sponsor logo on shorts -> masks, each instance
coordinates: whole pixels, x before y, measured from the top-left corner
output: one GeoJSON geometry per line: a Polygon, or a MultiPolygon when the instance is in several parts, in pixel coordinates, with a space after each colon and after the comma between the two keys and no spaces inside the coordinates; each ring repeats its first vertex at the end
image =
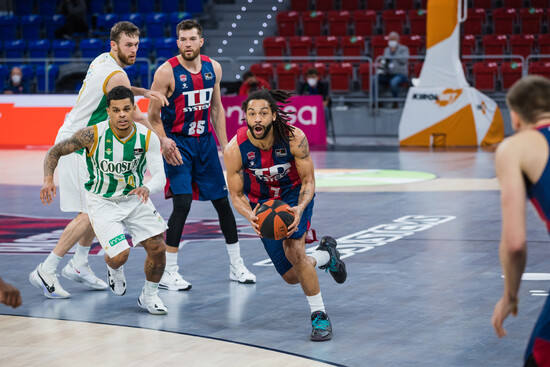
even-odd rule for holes
{"type": "Polygon", "coordinates": [[[111,247],[112,247],[125,240],[125,235],[123,234],[121,234],[109,240],[109,243],[111,247]]]}

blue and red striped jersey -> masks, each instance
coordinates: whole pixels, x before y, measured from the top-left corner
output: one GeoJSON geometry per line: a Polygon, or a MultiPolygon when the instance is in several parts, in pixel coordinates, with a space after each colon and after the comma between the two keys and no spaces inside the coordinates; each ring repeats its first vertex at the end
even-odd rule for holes
{"type": "Polygon", "coordinates": [[[290,151],[290,146],[288,142],[275,142],[270,150],[262,150],[252,144],[247,135],[247,127],[242,127],[237,132],[237,140],[241,155],[244,179],[244,186],[243,191],[251,203],[261,203],[269,199],[290,200],[297,201],[301,187],[301,181],[296,166],[294,157],[290,151]]]}
{"type": "MultiPolygon", "coordinates": [[[[540,217],[546,224],[548,230],[550,233],[550,161],[549,159],[542,174],[538,181],[534,184],[530,183],[528,179],[525,176],[527,196],[535,207],[540,217]]],[[[546,139],[550,146],[550,125],[547,125],[536,128],[546,139]]]]}
{"type": "Polygon", "coordinates": [[[170,58],[168,62],[172,67],[175,83],[175,89],[172,95],[168,99],[169,105],[162,108],[161,113],[164,128],[167,133],[178,134],[188,136],[204,136],[212,131],[210,124],[210,106],[216,78],[212,62],[208,56],[201,55],[201,62],[202,64],[200,72],[195,74],[187,70],[179,61],[177,57],[170,58]]]}

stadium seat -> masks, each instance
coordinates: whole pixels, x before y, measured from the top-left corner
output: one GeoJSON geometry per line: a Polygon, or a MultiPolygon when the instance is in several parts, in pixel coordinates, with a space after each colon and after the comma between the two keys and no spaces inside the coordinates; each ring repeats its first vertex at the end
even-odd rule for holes
{"type": "Polygon", "coordinates": [[[366,9],[368,9],[378,11],[384,10],[386,8],[385,1],[383,0],[366,0],[365,10],[366,9]]]}
{"type": "Polygon", "coordinates": [[[144,19],[142,14],[140,13],[129,13],[131,14],[126,14],[122,16],[122,19],[126,19],[134,24],[139,28],[143,28],[144,24],[144,19]]]}
{"type": "Polygon", "coordinates": [[[23,76],[23,84],[28,88],[26,89],[30,90],[30,85],[35,76],[35,72],[33,66],[25,64],[23,64],[19,66],[21,69],[23,76]]]}
{"type": "Polygon", "coordinates": [[[373,57],[373,59],[375,59],[379,56],[383,55],[384,51],[384,50],[387,46],[388,41],[388,37],[386,36],[379,35],[377,36],[373,36],[371,39],[371,49],[373,57]]]}
{"type": "MultiPolygon", "coordinates": [[[[90,0],[88,3],[88,11],[91,13],[96,14],[100,14],[105,13],[105,0],[90,0]]],[[[124,13],[129,13],[132,11],[130,10],[125,10],[121,12],[124,13]]],[[[118,1],[114,1],[114,9],[116,9],[116,3],[118,3],[118,1]]],[[[122,0],[121,3],[125,3],[129,0],[122,0]]],[[[116,10],[113,11],[118,13],[116,10]]]]}
{"type": "Polygon", "coordinates": [[[482,39],[483,46],[485,55],[501,55],[505,53],[507,46],[507,41],[508,35],[485,35],[482,39]]]}
{"type": "Polygon", "coordinates": [[[498,71],[498,64],[495,62],[476,62],[473,67],[474,83],[474,87],[482,91],[494,91],[496,88],[496,82],[498,71]]]}
{"type": "Polygon", "coordinates": [[[150,39],[146,37],[142,37],[144,38],[140,38],[138,51],[137,53],[137,57],[144,58],[149,58],[152,50],[152,43],[150,39]]]}
{"type": "Polygon", "coordinates": [[[325,13],[321,11],[311,11],[303,13],[302,19],[303,27],[303,34],[306,36],[314,37],[322,35],[323,26],[325,19],[325,13]]]}
{"type": "Polygon", "coordinates": [[[362,62],[359,66],[359,76],[360,80],[361,90],[366,92],[370,90],[370,82],[371,78],[370,71],[370,63],[368,62],[362,62]]]}
{"type": "Polygon", "coordinates": [[[12,40],[17,38],[17,32],[19,21],[19,17],[11,15],[0,15],[0,40],[12,40]]]}
{"type": "Polygon", "coordinates": [[[289,47],[291,56],[309,56],[313,45],[312,39],[306,36],[298,37],[300,36],[289,37],[289,47]]]}
{"type": "Polygon", "coordinates": [[[170,24],[169,35],[176,34],[176,30],[177,26],[181,21],[192,18],[192,14],[188,12],[174,12],[169,15],[169,22],[170,24]]]}
{"type": "Polygon", "coordinates": [[[543,76],[547,78],[550,78],[550,61],[535,61],[529,63],[528,73],[534,75],[539,75],[543,76]]]}
{"type": "Polygon", "coordinates": [[[541,8],[545,9],[549,7],[549,0],[531,0],[531,6],[535,8],[541,8]]]}
{"type": "Polygon", "coordinates": [[[462,37],[461,44],[461,51],[462,55],[470,55],[476,52],[476,40],[474,35],[470,34],[467,34],[462,37]]]}
{"type": "Polygon", "coordinates": [[[474,8],[476,9],[469,8],[467,18],[463,25],[463,29],[465,34],[482,34],[483,32],[484,25],[486,18],[486,13],[484,8],[474,8]]]}
{"type": "Polygon", "coordinates": [[[332,92],[347,92],[350,90],[351,80],[353,73],[353,68],[352,64],[347,62],[341,63],[334,63],[330,64],[329,68],[330,82],[330,88],[332,92]]]}
{"type": "Polygon", "coordinates": [[[411,34],[426,35],[426,14],[427,16],[426,10],[422,9],[416,10],[409,10],[408,15],[410,27],[411,34]]]}
{"type": "Polygon", "coordinates": [[[550,54],[550,34],[546,33],[547,34],[539,34],[538,37],[538,41],[539,53],[542,54],[546,54],[546,55],[550,54]]]}
{"type": "Polygon", "coordinates": [[[287,12],[279,12],[276,17],[277,21],[278,32],[279,36],[286,37],[291,37],[297,35],[298,25],[300,20],[300,16],[298,12],[294,11],[287,12]]]}
{"type": "Polygon", "coordinates": [[[492,8],[492,0],[473,0],[473,8],[477,8],[490,9],[492,8]]]}
{"type": "Polygon", "coordinates": [[[499,8],[493,10],[492,14],[493,20],[493,33],[498,34],[512,34],[514,31],[514,26],[516,21],[517,15],[516,9],[510,8],[499,8]]]}
{"type": "Polygon", "coordinates": [[[56,10],[56,1],[38,1],[39,7],[39,14],[43,16],[51,16],[55,14],[56,10]]]}
{"type": "Polygon", "coordinates": [[[328,12],[328,27],[329,31],[328,34],[332,36],[346,36],[348,33],[348,24],[350,24],[351,19],[351,15],[349,11],[345,10],[341,11],[332,11],[328,12]]]}
{"type": "Polygon", "coordinates": [[[521,22],[521,32],[525,34],[536,34],[540,33],[541,29],[542,19],[543,19],[544,11],[542,8],[522,8],[519,13],[521,22]]]}
{"type": "Polygon", "coordinates": [[[146,63],[140,62],[135,64],[139,77],[140,81],[140,86],[144,88],[150,88],[153,78],[153,74],[152,76],[150,72],[149,65],[146,63]],[[149,80],[150,77],[150,82],[149,80]]]}
{"type": "Polygon", "coordinates": [[[278,82],[276,88],[289,91],[295,91],[297,88],[297,80],[300,74],[300,69],[297,63],[279,63],[276,68],[278,82]]]}
{"type": "Polygon", "coordinates": [[[147,33],[147,37],[152,38],[161,38],[165,36],[165,23],[167,23],[167,15],[163,13],[152,13],[146,15],[145,20],[146,27],[147,33]]]}
{"type": "Polygon", "coordinates": [[[399,9],[410,10],[415,9],[415,1],[413,0],[395,0],[395,9],[399,9]]]}
{"type": "Polygon", "coordinates": [[[302,64],[302,74],[305,78],[308,71],[308,70],[313,69],[317,70],[320,79],[324,79],[327,75],[328,71],[327,68],[327,64],[322,62],[317,62],[313,63],[306,63],[302,64]]]}
{"type": "Polygon", "coordinates": [[[502,89],[508,89],[518,80],[522,77],[522,64],[518,62],[505,62],[501,64],[502,84],[502,89]]]}
{"type": "Polygon", "coordinates": [[[55,31],[65,23],[65,17],[60,14],[56,14],[52,16],[48,16],[43,18],[45,26],[46,34],[46,38],[50,39],[50,40],[55,38],[55,31]]]}
{"type": "Polygon", "coordinates": [[[139,72],[138,67],[136,64],[125,67],[124,69],[130,81],[131,85],[135,85],[137,84],[137,80],[139,76],[139,72]]]}
{"type": "MultiPolygon", "coordinates": [[[[337,51],[340,43],[337,37],[331,36],[326,37],[317,37],[314,42],[317,56],[336,56],[337,51]]],[[[319,58],[316,60],[321,61],[321,59],[319,58]]]]}
{"type": "Polygon", "coordinates": [[[29,40],[33,40],[42,38],[41,33],[43,20],[42,16],[38,15],[26,15],[20,17],[21,30],[22,38],[29,40]]]}
{"type": "Polygon", "coordinates": [[[7,78],[10,72],[10,70],[8,66],[1,64],[0,65],[0,91],[1,91],[5,88],[5,84],[7,80],[7,78]]]}
{"type": "Polygon", "coordinates": [[[109,14],[98,14],[97,17],[97,26],[101,32],[102,31],[108,33],[114,24],[119,21],[119,17],[117,14],[111,13],[107,13],[109,14]]]}
{"type": "MultiPolygon", "coordinates": [[[[360,9],[359,8],[359,0],[341,0],[341,9],[351,11],[360,9]]],[[[368,1],[369,3],[371,2],[369,1],[368,1]]]]}
{"type": "Polygon", "coordinates": [[[384,34],[388,34],[393,31],[394,31],[400,34],[404,33],[403,29],[406,21],[406,11],[398,9],[400,10],[384,10],[382,13],[382,17],[384,30],[384,34]]]}
{"type": "Polygon", "coordinates": [[[51,64],[46,67],[42,64],[38,64],[36,68],[37,88],[37,92],[42,93],[47,91],[51,93],[55,90],[55,82],[59,73],[59,68],[56,64],[51,64]],[[46,91],[46,69],[48,74],[48,87],[46,91]]]}
{"type": "Polygon", "coordinates": [[[152,13],[156,11],[155,6],[155,2],[150,0],[137,0],[137,12],[144,13],[152,13]]]}
{"type": "Polygon", "coordinates": [[[27,42],[28,41],[19,39],[20,40],[16,40],[6,41],[4,43],[5,54],[7,58],[23,58],[27,47],[27,42]]]}
{"type": "Polygon", "coordinates": [[[34,7],[34,0],[18,0],[14,2],[15,11],[15,15],[24,16],[22,15],[27,15],[33,13],[34,7]]]}
{"type": "Polygon", "coordinates": [[[112,11],[117,14],[122,13],[130,13],[133,11],[132,6],[132,1],[130,0],[116,0],[111,2],[113,7],[112,11]]]}
{"type": "Polygon", "coordinates": [[[101,50],[103,47],[103,43],[100,39],[96,38],[89,38],[91,39],[86,39],[81,41],[80,44],[80,51],[81,49],[82,58],[90,59],[91,58],[95,58],[98,54],[98,50],[101,50]]]}
{"type": "Polygon", "coordinates": [[[503,6],[507,8],[514,8],[518,9],[523,8],[523,0],[502,0],[503,2],[503,6]]]}
{"type": "Polygon", "coordinates": [[[305,11],[309,10],[309,0],[291,0],[291,10],[296,11],[305,11]]]}
{"type": "Polygon", "coordinates": [[[355,30],[354,34],[358,36],[369,36],[373,34],[374,27],[376,26],[377,18],[377,13],[373,10],[358,10],[353,13],[353,17],[355,25],[355,30]]]}
{"type": "Polygon", "coordinates": [[[420,76],[423,65],[423,62],[421,61],[416,60],[416,61],[411,60],[411,61],[409,64],[409,73],[411,78],[419,78],[420,76]]]}
{"type": "Polygon", "coordinates": [[[534,35],[530,34],[523,34],[519,35],[509,35],[510,49],[512,54],[517,55],[521,55],[525,57],[533,53],[533,47],[535,43],[535,39],[534,35]]]}
{"type": "Polygon", "coordinates": [[[75,44],[74,41],[70,40],[54,40],[52,44],[52,47],[53,57],[58,58],[71,58],[75,48],[75,44]]]}
{"type": "Polygon", "coordinates": [[[160,8],[161,12],[168,13],[173,13],[178,12],[181,10],[180,5],[180,1],[178,0],[160,0],[160,8]]]}
{"type": "Polygon", "coordinates": [[[283,37],[266,37],[263,41],[264,55],[269,57],[276,56],[284,56],[286,53],[286,39],[283,37]]]}
{"type": "Polygon", "coordinates": [[[316,0],[315,3],[315,9],[317,10],[326,11],[330,11],[335,9],[334,0],[316,0]]]}
{"type": "Polygon", "coordinates": [[[360,56],[364,54],[365,50],[365,39],[361,36],[349,36],[347,37],[343,37],[343,45],[342,52],[343,56],[360,56]]]}
{"type": "Polygon", "coordinates": [[[169,38],[165,38],[155,39],[154,43],[156,51],[156,58],[162,58],[167,59],[172,57],[178,54],[177,46],[177,42],[176,38],[172,37],[167,37],[169,38]]]}
{"type": "Polygon", "coordinates": [[[401,36],[400,37],[400,43],[408,47],[409,49],[409,54],[412,55],[416,55],[420,54],[423,48],[425,43],[422,37],[418,35],[403,35],[401,36]]]}
{"type": "Polygon", "coordinates": [[[257,64],[254,64],[250,66],[250,70],[254,75],[264,79],[269,82],[270,82],[270,84],[273,79],[273,71],[274,67],[273,64],[269,63],[261,63],[257,64]]]}
{"type": "Polygon", "coordinates": [[[47,39],[42,39],[44,40],[37,40],[29,41],[28,46],[29,53],[29,57],[34,58],[47,58],[51,47],[51,41],[47,39]]]}

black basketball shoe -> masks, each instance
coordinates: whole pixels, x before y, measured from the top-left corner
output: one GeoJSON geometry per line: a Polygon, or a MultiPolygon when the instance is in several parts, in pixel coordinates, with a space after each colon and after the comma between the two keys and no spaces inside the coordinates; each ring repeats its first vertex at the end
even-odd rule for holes
{"type": "Polygon", "coordinates": [[[316,311],[311,314],[312,330],[310,338],[313,341],[326,341],[332,339],[332,328],[330,320],[328,316],[325,312],[321,311],[316,311]]]}
{"type": "Polygon", "coordinates": [[[324,236],[316,250],[321,250],[328,251],[330,255],[330,259],[328,263],[324,265],[319,267],[319,268],[329,272],[337,283],[344,283],[347,277],[347,273],[345,264],[340,258],[340,252],[336,249],[337,243],[335,239],[329,236],[324,236]]]}

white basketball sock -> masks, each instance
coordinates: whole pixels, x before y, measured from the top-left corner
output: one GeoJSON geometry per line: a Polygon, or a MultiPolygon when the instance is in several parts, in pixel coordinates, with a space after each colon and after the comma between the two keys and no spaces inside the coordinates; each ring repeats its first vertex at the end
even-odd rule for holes
{"type": "Polygon", "coordinates": [[[177,262],[178,256],[178,252],[172,253],[167,251],[166,254],[166,262],[165,271],[172,272],[173,272],[177,271],[178,267],[177,262]]]}
{"type": "Polygon", "coordinates": [[[315,250],[310,256],[314,258],[316,261],[316,266],[319,267],[326,265],[330,260],[330,255],[328,251],[320,250],[315,250]]]}
{"type": "Polygon", "coordinates": [[[60,262],[62,258],[56,255],[52,252],[50,252],[50,253],[42,265],[42,269],[46,272],[50,273],[51,274],[55,273],[60,262]]]}
{"type": "Polygon", "coordinates": [[[148,296],[152,296],[157,294],[158,292],[158,287],[159,283],[157,283],[145,280],[145,285],[144,283],[143,291],[144,295],[148,296]]]}
{"type": "Polygon", "coordinates": [[[76,246],[75,254],[74,252],[73,258],[75,265],[86,265],[88,262],[88,256],[90,248],[91,247],[86,247],[82,246],[78,243],[76,246]]]}
{"type": "Polygon", "coordinates": [[[237,243],[230,244],[226,244],[227,253],[228,253],[230,261],[231,264],[235,264],[237,261],[241,259],[240,250],[240,246],[239,242],[235,242],[237,243]]]}
{"type": "Polygon", "coordinates": [[[306,296],[308,302],[310,307],[311,313],[315,312],[316,311],[321,311],[325,312],[325,309],[321,293],[320,291],[319,293],[313,296],[306,296]]]}

